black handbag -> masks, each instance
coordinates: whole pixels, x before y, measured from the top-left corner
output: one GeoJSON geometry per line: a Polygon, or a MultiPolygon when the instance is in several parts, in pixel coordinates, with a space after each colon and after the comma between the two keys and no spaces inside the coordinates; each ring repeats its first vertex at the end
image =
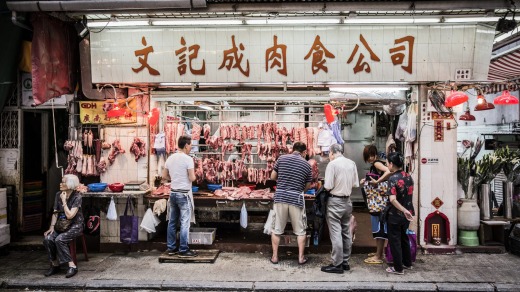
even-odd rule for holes
{"type": "Polygon", "coordinates": [[[54,229],[56,231],[61,233],[65,232],[69,230],[72,224],[72,220],[65,217],[65,218],[61,217],[63,218],[58,218],[55,224],[54,229]]]}

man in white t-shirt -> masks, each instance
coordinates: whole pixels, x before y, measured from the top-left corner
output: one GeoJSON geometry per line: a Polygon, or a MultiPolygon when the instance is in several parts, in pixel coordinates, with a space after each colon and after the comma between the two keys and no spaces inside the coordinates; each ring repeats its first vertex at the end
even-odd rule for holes
{"type": "Polygon", "coordinates": [[[195,252],[190,250],[188,246],[188,239],[190,224],[191,209],[188,194],[192,187],[192,183],[196,178],[194,170],[194,160],[188,155],[191,150],[191,138],[187,136],[181,136],[178,140],[178,150],[166,160],[162,175],[164,179],[171,180],[171,191],[169,203],[170,205],[170,215],[167,232],[167,251],[170,256],[177,253],[181,257],[194,257],[198,255],[195,252]],[[180,243],[177,250],[176,229],[176,225],[180,214],[180,243]]]}

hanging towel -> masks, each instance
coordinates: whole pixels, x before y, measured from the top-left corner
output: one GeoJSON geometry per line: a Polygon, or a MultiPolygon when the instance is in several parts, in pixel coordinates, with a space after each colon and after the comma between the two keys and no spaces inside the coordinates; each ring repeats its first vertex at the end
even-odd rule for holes
{"type": "Polygon", "coordinates": [[[157,215],[159,215],[163,213],[167,208],[168,203],[166,199],[160,199],[155,202],[153,208],[153,213],[157,215]]]}

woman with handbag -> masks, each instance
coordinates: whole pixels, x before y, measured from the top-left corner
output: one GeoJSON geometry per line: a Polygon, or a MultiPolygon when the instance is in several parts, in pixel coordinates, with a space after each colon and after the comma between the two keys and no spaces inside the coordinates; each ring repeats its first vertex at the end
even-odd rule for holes
{"type": "Polygon", "coordinates": [[[407,233],[408,228],[410,223],[413,219],[414,209],[412,200],[413,194],[414,182],[411,176],[403,170],[404,160],[403,155],[397,152],[393,152],[388,155],[388,166],[392,174],[388,180],[389,184],[389,190],[388,190],[390,205],[387,216],[388,237],[390,248],[393,258],[393,267],[387,267],[386,272],[395,274],[404,275],[403,269],[412,269],[412,262],[410,242],[407,233]]]}
{"type": "Polygon", "coordinates": [[[84,218],[81,211],[82,199],[81,194],[75,189],[80,185],[78,177],[72,174],[66,174],[63,178],[60,184],[60,190],[56,195],[54,206],[54,212],[52,216],[50,227],[44,234],[44,238],[43,243],[48,254],[49,259],[51,263],[51,267],[44,275],[48,277],[59,272],[61,264],[68,263],[69,267],[66,274],[66,278],[70,278],[76,274],[78,270],[70,254],[69,243],[83,233],[84,218]]]}
{"type": "Polygon", "coordinates": [[[380,221],[380,215],[386,206],[388,201],[387,192],[387,179],[391,174],[391,173],[383,161],[378,159],[378,153],[377,148],[373,145],[366,145],[363,151],[363,155],[364,161],[371,164],[370,169],[365,178],[360,180],[360,185],[363,185],[363,190],[366,195],[366,201],[371,217],[371,228],[373,237],[376,241],[376,252],[369,254],[363,263],[370,264],[383,264],[383,253],[385,242],[387,239],[387,231],[386,224],[380,221]]]}

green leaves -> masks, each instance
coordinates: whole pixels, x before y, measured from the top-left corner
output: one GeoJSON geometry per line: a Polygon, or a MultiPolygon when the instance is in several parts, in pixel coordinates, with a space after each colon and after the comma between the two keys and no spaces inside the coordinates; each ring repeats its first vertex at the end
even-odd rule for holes
{"type": "Polygon", "coordinates": [[[469,197],[468,188],[470,174],[471,164],[474,163],[467,158],[457,158],[457,179],[459,183],[460,183],[465,194],[466,199],[467,198],[469,197]]]}
{"type": "Polygon", "coordinates": [[[517,150],[512,150],[507,147],[495,150],[495,155],[500,160],[502,165],[502,169],[508,181],[512,182],[519,173],[520,175],[520,152],[517,150]]]}
{"type": "Polygon", "coordinates": [[[485,154],[481,160],[475,162],[476,168],[475,183],[477,186],[481,184],[487,184],[491,182],[502,169],[502,160],[494,154],[485,154]]]}

